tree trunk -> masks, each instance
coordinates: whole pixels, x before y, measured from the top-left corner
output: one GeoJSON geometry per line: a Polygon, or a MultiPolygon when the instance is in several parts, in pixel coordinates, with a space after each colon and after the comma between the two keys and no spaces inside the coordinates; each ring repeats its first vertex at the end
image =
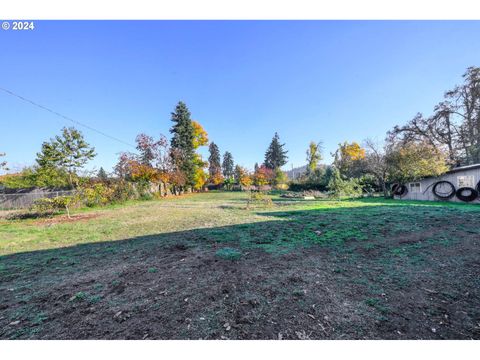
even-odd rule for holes
{"type": "Polygon", "coordinates": [[[385,181],[383,178],[381,179],[380,180],[381,186],[384,196],[385,199],[389,198],[389,196],[385,181]]]}

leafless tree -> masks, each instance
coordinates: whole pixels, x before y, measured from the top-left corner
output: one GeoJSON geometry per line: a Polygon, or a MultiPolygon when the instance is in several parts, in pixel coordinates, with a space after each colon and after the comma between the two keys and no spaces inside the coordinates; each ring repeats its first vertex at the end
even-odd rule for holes
{"type": "Polygon", "coordinates": [[[366,156],[364,161],[366,168],[367,172],[371,174],[376,178],[378,186],[381,188],[385,198],[389,196],[389,192],[386,185],[387,184],[389,167],[387,155],[388,151],[388,145],[383,145],[378,142],[371,139],[365,139],[363,146],[366,150],[366,156]]]}

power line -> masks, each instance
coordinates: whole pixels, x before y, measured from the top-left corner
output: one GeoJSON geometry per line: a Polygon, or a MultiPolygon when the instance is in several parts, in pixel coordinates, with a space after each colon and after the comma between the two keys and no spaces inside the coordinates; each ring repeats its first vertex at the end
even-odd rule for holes
{"type": "Polygon", "coordinates": [[[7,89],[0,87],[0,91],[1,90],[8,94],[20,99],[37,107],[47,111],[57,116],[67,120],[73,123],[88,129],[106,137],[110,139],[131,147],[136,148],[135,146],[131,144],[120,139],[110,135],[102,131],[96,129],[90,126],[73,119],[60,113],[49,108],[39,104],[33,101],[15,93],[7,89]]]}

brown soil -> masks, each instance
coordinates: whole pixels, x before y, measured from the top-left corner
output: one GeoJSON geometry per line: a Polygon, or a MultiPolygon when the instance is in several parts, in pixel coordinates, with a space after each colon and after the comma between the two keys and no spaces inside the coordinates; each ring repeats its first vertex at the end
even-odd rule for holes
{"type": "MultiPolygon", "coordinates": [[[[378,246],[361,246],[353,240],[342,249],[316,246],[296,250],[286,254],[271,254],[259,249],[244,250],[240,260],[225,260],[215,255],[217,249],[226,246],[216,243],[196,245],[186,241],[199,237],[198,233],[184,232],[162,238],[153,236],[114,243],[94,244],[4,257],[5,270],[0,273],[0,338],[63,339],[480,339],[480,257],[480,240],[477,234],[462,234],[462,241],[448,246],[432,245],[428,250],[419,250],[421,266],[413,265],[414,257],[401,258],[386,256],[393,246],[418,244],[432,235],[418,233],[407,236],[390,237],[378,246]]],[[[442,224],[435,231],[442,234],[442,224]]]]}
{"type": "Polygon", "coordinates": [[[47,218],[40,219],[33,222],[32,221],[32,225],[51,225],[63,223],[68,223],[82,221],[86,221],[97,217],[101,214],[97,213],[86,213],[84,214],[79,214],[71,215],[70,218],[66,215],[58,215],[47,218]]]}

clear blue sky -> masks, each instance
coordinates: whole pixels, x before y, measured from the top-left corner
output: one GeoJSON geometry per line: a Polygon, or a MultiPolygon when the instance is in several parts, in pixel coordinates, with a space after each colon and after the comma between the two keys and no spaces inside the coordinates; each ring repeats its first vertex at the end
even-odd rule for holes
{"type": "MultiPolygon", "coordinates": [[[[405,22],[331,21],[241,21],[38,21],[34,31],[0,31],[0,85],[77,120],[131,143],[140,131],[155,135],[163,133],[169,136],[170,113],[180,99],[186,102],[195,120],[200,122],[220,148],[232,152],[235,162],[251,168],[255,162],[262,162],[264,152],[276,130],[285,144],[290,158],[286,169],[304,164],[307,145],[312,140],[324,142],[325,163],[331,161],[330,153],[343,141],[361,141],[368,137],[382,139],[393,125],[406,122],[418,112],[429,113],[445,91],[461,81],[461,75],[469,65],[480,65],[480,22],[409,21],[405,22]]],[[[70,123],[12,97],[0,91],[0,152],[6,152],[8,161],[14,166],[31,165],[42,143],[70,123]]],[[[126,146],[79,127],[99,154],[88,168],[103,167],[110,172],[119,152],[130,149],[126,146]]]]}

